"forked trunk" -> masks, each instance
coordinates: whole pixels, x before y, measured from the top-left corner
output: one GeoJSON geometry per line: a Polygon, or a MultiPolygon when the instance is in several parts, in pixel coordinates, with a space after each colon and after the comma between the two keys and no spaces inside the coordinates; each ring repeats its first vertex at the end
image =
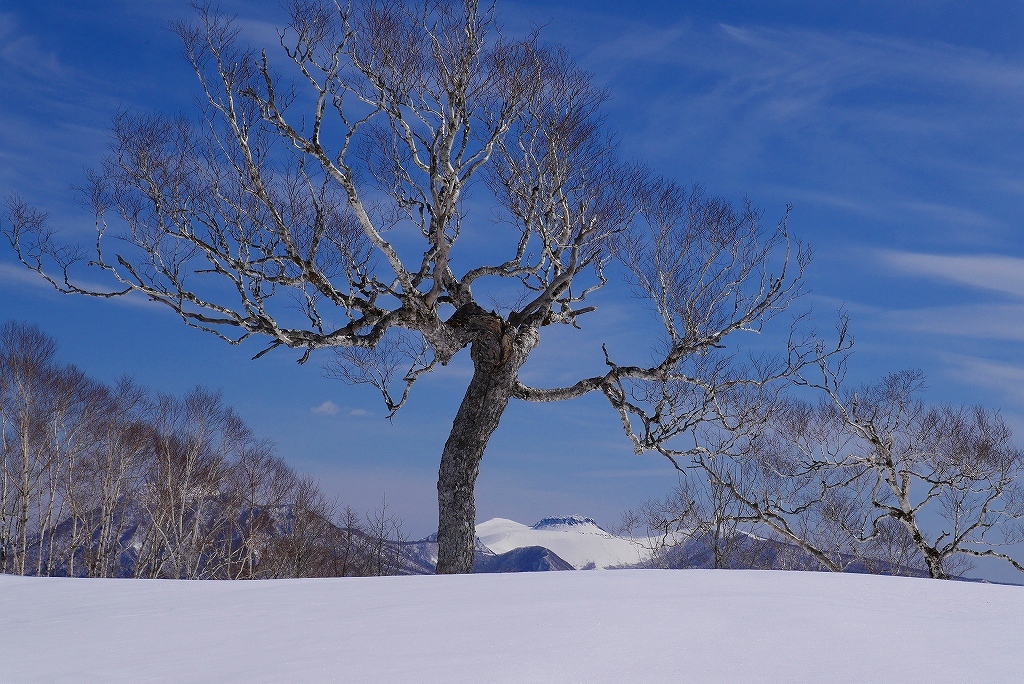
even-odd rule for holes
{"type": "Polygon", "coordinates": [[[495,334],[484,335],[472,344],[474,374],[456,416],[442,455],[437,486],[439,513],[437,574],[471,573],[473,568],[476,512],[474,490],[480,463],[488,441],[495,430],[510,399],[519,369],[536,343],[534,335],[515,335],[501,331],[501,320],[495,316],[491,319],[499,326],[495,334]]]}

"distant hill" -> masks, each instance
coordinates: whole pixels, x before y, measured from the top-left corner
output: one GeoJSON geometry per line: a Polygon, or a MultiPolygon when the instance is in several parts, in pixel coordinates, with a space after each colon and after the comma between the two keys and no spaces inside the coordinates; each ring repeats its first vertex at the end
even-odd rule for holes
{"type": "MultiPolygon", "coordinates": [[[[497,573],[626,568],[702,568],[820,570],[815,559],[795,545],[742,532],[718,540],[714,548],[707,539],[694,536],[680,538],[677,544],[665,547],[648,538],[633,539],[611,534],[590,517],[572,515],[547,517],[530,526],[499,517],[477,524],[474,573],[497,573]]],[[[399,541],[371,534],[361,527],[338,527],[331,520],[306,513],[299,516],[293,505],[243,511],[220,532],[214,530],[196,561],[201,565],[208,556],[214,562],[226,552],[244,560],[240,553],[247,545],[253,549],[254,569],[248,576],[263,578],[292,576],[307,577],[392,574],[418,575],[435,573],[438,551],[436,534],[417,541],[399,541]],[[301,558],[301,569],[294,565],[301,558]]],[[[105,577],[178,576],[172,572],[151,573],[139,563],[155,536],[146,524],[147,517],[136,507],[127,507],[115,526],[119,533],[111,545],[116,550],[105,577]]],[[[80,540],[73,553],[60,555],[74,561],[73,571],[65,560],[50,567],[50,575],[85,575],[98,544],[98,526],[82,534],[82,522],[65,521],[54,527],[41,548],[72,548],[77,524],[80,540]]],[[[923,570],[852,557],[839,558],[847,572],[917,576],[925,576],[923,570]]],[[[214,578],[238,577],[245,566],[236,564],[206,576],[214,578]]],[[[41,549],[38,543],[28,553],[34,563],[41,549]]]]}
{"type": "MultiPolygon", "coordinates": [[[[592,518],[578,515],[545,517],[531,527],[502,517],[477,524],[475,572],[530,572],[572,569],[651,568],[700,568],[821,570],[816,560],[796,545],[773,539],[766,539],[741,531],[717,541],[717,548],[702,537],[682,537],[673,545],[658,547],[657,540],[642,538],[633,539],[615,535],[604,529],[592,518]]],[[[434,572],[437,558],[436,534],[424,539],[404,544],[401,552],[404,567],[414,574],[434,572]]],[[[913,576],[925,576],[920,569],[894,565],[888,562],[844,556],[840,559],[847,572],[913,576]]]]}
{"type": "Polygon", "coordinates": [[[575,568],[549,549],[539,546],[517,548],[499,555],[491,555],[477,554],[472,572],[481,573],[529,572],[574,570],[575,568]]]}

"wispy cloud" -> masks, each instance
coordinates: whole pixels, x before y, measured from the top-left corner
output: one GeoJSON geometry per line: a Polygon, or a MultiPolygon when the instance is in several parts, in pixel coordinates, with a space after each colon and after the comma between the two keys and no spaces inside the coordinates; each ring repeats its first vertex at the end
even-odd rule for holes
{"type": "Polygon", "coordinates": [[[845,89],[872,79],[872,73],[907,74],[945,82],[958,82],[972,86],[996,89],[1024,88],[1024,76],[1016,66],[981,50],[965,48],[941,42],[852,32],[831,32],[798,28],[743,27],[720,23],[721,31],[739,45],[746,45],[756,51],[776,55],[779,59],[774,65],[764,64],[764,71],[783,70],[788,63],[807,62],[809,55],[818,58],[817,67],[799,72],[799,81],[806,83],[827,84],[834,88],[845,89]],[[837,82],[828,74],[840,70],[854,76],[854,84],[837,82]]]}
{"type": "Polygon", "coordinates": [[[39,37],[23,30],[16,15],[12,13],[0,13],[0,63],[5,65],[4,81],[10,83],[11,79],[22,79],[38,88],[51,88],[58,82],[66,82],[77,70],[61,61],[56,52],[45,44],[39,37]]]}
{"type": "Polygon", "coordinates": [[[734,186],[757,197],[766,191],[785,200],[802,199],[831,207],[838,216],[855,212],[871,222],[861,227],[859,237],[870,237],[878,224],[913,232],[913,226],[929,226],[928,238],[938,244],[972,244],[975,250],[996,247],[1006,236],[1005,218],[962,201],[955,195],[1006,192],[995,181],[1013,176],[1019,165],[1005,141],[1019,137],[1019,113],[1024,107],[1024,61],[1020,57],[914,37],[896,37],[838,30],[704,23],[680,18],[674,25],[658,26],[626,21],[615,23],[615,35],[593,40],[586,57],[589,68],[608,84],[616,97],[610,104],[621,121],[625,148],[674,174],[700,178],[713,187],[734,186]],[[925,177],[957,178],[950,201],[937,201],[925,177]],[[1000,235],[971,235],[964,231],[985,228],[1000,235]],[[798,192],[777,192],[779,184],[798,192]]]}
{"type": "Polygon", "coordinates": [[[790,198],[795,202],[804,202],[825,205],[864,215],[880,215],[882,208],[860,199],[837,193],[794,187],[780,186],[774,189],[780,194],[790,198]]]}
{"type": "Polygon", "coordinates": [[[983,228],[990,228],[999,226],[998,221],[978,211],[966,208],[935,203],[917,202],[908,202],[903,205],[908,209],[922,214],[935,221],[947,224],[952,224],[974,229],[983,228]]]}
{"type": "Polygon", "coordinates": [[[5,162],[0,170],[0,183],[3,193],[15,189],[31,198],[47,192],[65,194],[72,177],[79,182],[81,166],[95,162],[106,141],[105,133],[112,113],[127,99],[93,70],[61,58],[57,48],[63,48],[64,54],[73,54],[73,48],[59,43],[52,36],[31,34],[20,25],[16,15],[0,13],[0,90],[4,95],[0,100],[0,144],[5,162]]]}
{"type": "MultiPolygon", "coordinates": [[[[867,315],[881,328],[944,336],[969,338],[981,341],[1001,341],[1024,342],[1024,301],[974,301],[967,304],[921,306],[913,308],[878,309],[867,315]]],[[[935,254],[876,249],[873,256],[885,266],[895,271],[898,275],[924,278],[1010,296],[1015,300],[1024,300],[1024,259],[996,254],[935,254]]]]}
{"type": "MultiPolygon", "coordinates": [[[[60,297],[69,296],[58,292],[52,285],[36,272],[18,263],[0,262],[0,283],[11,285],[15,287],[28,287],[38,291],[60,297]]],[[[112,297],[108,301],[116,305],[134,307],[163,312],[168,310],[165,305],[156,302],[137,292],[133,292],[122,296],[112,297]]],[[[87,280],[78,279],[73,281],[77,286],[85,290],[95,292],[110,292],[112,288],[108,285],[104,285],[87,280]]],[[[81,300],[82,295],[70,295],[81,300]]]]}
{"type": "Polygon", "coordinates": [[[947,90],[951,83],[958,89],[987,92],[1001,100],[1024,97],[1024,71],[1021,66],[980,51],[939,43],[847,32],[839,33],[793,28],[786,29],[722,24],[710,27],[688,25],[657,28],[637,25],[612,42],[600,42],[590,58],[599,61],[618,61],[622,72],[636,73],[630,63],[643,62],[659,66],[685,67],[697,77],[718,74],[702,88],[705,97],[713,95],[722,103],[753,104],[760,116],[769,111],[782,118],[800,117],[822,107],[855,111],[859,120],[887,126],[898,122],[900,111],[926,118],[937,114],[935,101],[928,107],[901,107],[894,96],[889,107],[866,107],[858,102],[836,100],[837,95],[866,89],[895,96],[903,86],[913,83],[917,91],[934,89],[946,103],[952,103],[955,95],[947,90]]]}
{"type": "Polygon", "coordinates": [[[61,62],[55,53],[44,49],[36,38],[32,36],[21,36],[13,37],[9,34],[0,38],[0,59],[10,67],[35,80],[46,80],[56,78],[66,78],[70,73],[70,69],[61,62]]]}
{"type": "Polygon", "coordinates": [[[52,285],[36,273],[19,264],[0,262],[0,282],[12,284],[28,286],[48,291],[53,291],[52,285]]]}
{"type": "Polygon", "coordinates": [[[278,44],[280,39],[279,25],[271,21],[247,17],[237,17],[235,23],[242,31],[246,39],[254,45],[272,47],[278,44]]]}
{"type": "Polygon", "coordinates": [[[1017,342],[1024,342],[1024,304],[972,304],[955,306],[940,306],[886,311],[876,314],[875,323],[885,330],[899,330],[927,334],[929,340],[936,336],[946,336],[968,338],[981,341],[999,340],[1017,342]]]}
{"type": "Polygon", "coordinates": [[[326,416],[332,416],[338,414],[339,410],[339,406],[333,402],[328,400],[318,406],[311,408],[311,412],[317,415],[326,416]]]}
{"type": "Polygon", "coordinates": [[[960,381],[999,393],[1002,399],[1008,399],[1019,405],[1024,405],[1024,366],[971,356],[946,354],[944,357],[947,364],[947,371],[960,381]]]}
{"type": "Polygon", "coordinates": [[[1024,299],[1024,259],[994,254],[945,255],[886,250],[880,250],[876,253],[881,261],[902,274],[922,276],[1008,294],[1024,299]]]}

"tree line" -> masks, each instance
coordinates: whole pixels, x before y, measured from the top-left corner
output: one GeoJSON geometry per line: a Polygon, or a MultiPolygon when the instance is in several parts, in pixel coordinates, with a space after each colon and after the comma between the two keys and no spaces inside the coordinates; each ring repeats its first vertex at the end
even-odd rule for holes
{"type": "Polygon", "coordinates": [[[9,321],[0,328],[0,573],[43,576],[236,579],[397,574],[401,569],[402,522],[382,508],[364,516],[327,498],[312,480],[300,476],[276,455],[272,444],[257,437],[217,393],[198,388],[181,397],[152,392],[127,378],[109,386],[58,360],[54,341],[35,326],[9,321]]]}
{"type": "MultiPolygon", "coordinates": [[[[58,360],[54,341],[35,326],[8,321],[0,331],[0,572],[44,576],[236,579],[400,574],[411,569],[400,521],[382,508],[364,516],[325,497],[312,479],[303,478],[274,454],[273,444],[257,438],[218,394],[198,388],[181,397],[150,391],[126,378],[109,386],[58,360]]],[[[981,406],[931,405],[921,399],[924,377],[908,370],[854,390],[842,390],[842,366],[822,366],[821,382],[809,384],[817,399],[762,394],[740,386],[718,397],[720,413],[733,419],[675,434],[676,451],[660,448],[679,464],[680,481],[672,493],[626,513],[623,530],[649,546],[647,566],[800,569],[950,577],[969,571],[973,557],[997,557],[1024,571],[1023,565],[999,548],[1022,541],[1024,451],[1014,445],[1011,430],[998,412],[981,406]]]]}

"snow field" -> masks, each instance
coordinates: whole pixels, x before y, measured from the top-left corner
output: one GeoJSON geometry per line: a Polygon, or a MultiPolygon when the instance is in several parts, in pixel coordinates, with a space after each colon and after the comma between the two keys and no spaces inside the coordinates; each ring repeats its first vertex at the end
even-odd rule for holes
{"type": "Polygon", "coordinates": [[[13,684],[83,682],[248,682],[471,682],[475,683],[690,682],[1017,682],[1024,671],[1024,587],[857,575],[756,571],[624,571],[252,581],[99,580],[0,576],[0,681],[13,684]]]}

